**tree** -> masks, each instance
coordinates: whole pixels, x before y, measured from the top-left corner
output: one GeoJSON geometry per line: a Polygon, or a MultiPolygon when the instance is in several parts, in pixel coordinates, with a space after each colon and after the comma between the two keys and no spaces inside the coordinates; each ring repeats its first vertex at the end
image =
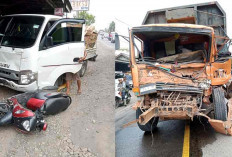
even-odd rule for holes
{"type": "Polygon", "coordinates": [[[109,29],[107,28],[104,29],[105,32],[109,32],[109,29]]]}
{"type": "Polygon", "coordinates": [[[115,23],[116,22],[112,21],[109,26],[109,30],[108,28],[109,34],[111,32],[115,32],[115,23]]]}
{"type": "Polygon", "coordinates": [[[94,23],[95,23],[95,16],[91,14],[89,14],[89,13],[85,11],[82,11],[78,13],[78,17],[77,18],[81,19],[85,19],[86,21],[86,25],[88,25],[88,26],[94,23]]]}

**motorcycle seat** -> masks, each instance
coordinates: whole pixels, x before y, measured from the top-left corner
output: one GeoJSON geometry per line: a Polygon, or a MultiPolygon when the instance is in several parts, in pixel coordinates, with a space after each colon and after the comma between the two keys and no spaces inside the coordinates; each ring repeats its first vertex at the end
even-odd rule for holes
{"type": "Polygon", "coordinates": [[[62,96],[62,93],[55,92],[49,93],[51,92],[39,92],[37,93],[32,97],[38,99],[45,100],[49,98],[57,98],[62,96]]]}

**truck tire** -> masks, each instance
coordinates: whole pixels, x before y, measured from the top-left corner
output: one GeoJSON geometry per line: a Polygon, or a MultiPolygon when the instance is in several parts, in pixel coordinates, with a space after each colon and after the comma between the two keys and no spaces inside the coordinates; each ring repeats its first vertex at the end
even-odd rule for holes
{"type": "Polygon", "coordinates": [[[85,62],[84,60],[81,68],[79,72],[80,77],[83,77],[85,73],[87,70],[87,60],[85,60],[85,62]]]}
{"type": "Polygon", "coordinates": [[[214,107],[215,119],[225,121],[227,120],[227,105],[225,99],[225,95],[223,89],[220,87],[216,88],[214,88],[213,91],[213,101],[214,107]]]}
{"type": "MultiPolygon", "coordinates": [[[[144,125],[140,125],[138,121],[137,123],[139,128],[143,131],[148,132],[152,132],[156,129],[159,119],[159,117],[155,117],[153,118],[144,125]]],[[[139,119],[139,116],[143,113],[140,109],[139,107],[136,111],[136,119],[139,119]]]]}
{"type": "Polygon", "coordinates": [[[66,74],[62,75],[56,80],[56,81],[54,85],[58,90],[59,86],[63,85],[65,82],[65,76],[66,74]]]}

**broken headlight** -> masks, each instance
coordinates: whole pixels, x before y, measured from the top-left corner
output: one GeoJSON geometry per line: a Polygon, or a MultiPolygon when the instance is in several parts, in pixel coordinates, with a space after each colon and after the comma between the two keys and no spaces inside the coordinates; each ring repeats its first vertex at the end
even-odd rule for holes
{"type": "Polygon", "coordinates": [[[20,76],[19,74],[20,81],[19,79],[19,84],[23,84],[26,85],[31,83],[35,81],[36,79],[37,81],[37,73],[35,73],[30,70],[26,70],[24,71],[20,71],[20,76]]]}
{"type": "Polygon", "coordinates": [[[22,126],[23,126],[25,130],[29,132],[30,130],[30,121],[29,120],[25,120],[24,122],[23,120],[22,126]]]}

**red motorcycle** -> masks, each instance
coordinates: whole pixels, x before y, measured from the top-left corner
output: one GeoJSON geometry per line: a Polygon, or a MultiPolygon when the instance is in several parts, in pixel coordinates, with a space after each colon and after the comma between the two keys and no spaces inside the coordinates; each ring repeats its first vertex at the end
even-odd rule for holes
{"type": "Polygon", "coordinates": [[[45,115],[53,115],[63,111],[67,109],[71,103],[71,97],[62,93],[52,92],[54,93],[46,92],[35,92],[31,93],[25,93],[14,96],[8,99],[6,103],[0,103],[0,126],[11,124],[15,125],[20,131],[27,133],[31,131],[39,130],[43,130],[45,131],[47,127],[47,123],[45,123],[44,119],[43,119],[45,115]]]}

